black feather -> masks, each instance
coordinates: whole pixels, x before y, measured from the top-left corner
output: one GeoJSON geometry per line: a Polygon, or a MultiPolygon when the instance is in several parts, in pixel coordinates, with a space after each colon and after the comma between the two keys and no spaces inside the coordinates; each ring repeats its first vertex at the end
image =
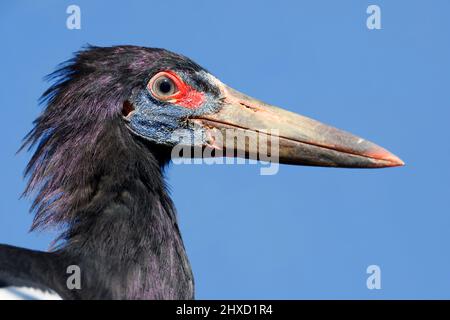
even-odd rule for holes
{"type": "Polygon", "coordinates": [[[6,247],[0,247],[0,282],[19,285],[22,278],[30,281],[33,286],[53,289],[65,299],[190,299],[194,297],[193,276],[185,251],[177,223],[176,213],[163,179],[163,171],[170,158],[170,152],[166,147],[145,141],[130,133],[121,118],[121,107],[133,90],[145,83],[151,70],[169,66],[191,70],[201,70],[198,65],[186,58],[164,50],[127,46],[105,48],[91,47],[79,53],[49,77],[55,83],[44,94],[41,100],[47,107],[34,123],[34,128],[27,136],[23,147],[37,148],[26,169],[28,184],[25,194],[36,194],[33,206],[35,217],[32,229],[56,225],[62,231],[54,251],[50,253],[23,252],[6,247]],[[71,290],[66,287],[67,269],[71,264],[81,267],[81,290],[71,290]],[[24,270],[20,277],[11,276],[10,270],[32,256],[44,259],[46,263],[28,263],[29,270],[24,270]]]}

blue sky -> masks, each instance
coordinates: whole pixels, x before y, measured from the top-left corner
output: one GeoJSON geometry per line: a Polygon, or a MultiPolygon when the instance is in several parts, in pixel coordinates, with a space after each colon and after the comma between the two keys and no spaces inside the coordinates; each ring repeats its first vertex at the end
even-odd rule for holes
{"type": "Polygon", "coordinates": [[[282,166],[276,176],[261,176],[256,165],[172,166],[168,173],[168,179],[179,215],[182,232],[195,276],[197,298],[272,298],[276,299],[321,298],[450,298],[450,124],[450,33],[450,1],[397,1],[171,1],[125,1],[121,4],[108,1],[9,1],[0,3],[1,69],[0,78],[2,117],[1,125],[0,242],[45,250],[54,233],[28,233],[32,218],[28,212],[31,199],[18,199],[25,186],[22,174],[30,154],[15,154],[40,109],[36,101],[48,85],[41,79],[85,43],[103,46],[122,44],[162,47],[189,56],[227,84],[254,97],[336,126],[373,141],[400,156],[406,163],[406,167],[380,170],[336,169],[282,166]],[[71,3],[81,7],[81,30],[67,30],[66,9],[71,3]],[[368,30],[366,9],[372,3],[381,7],[382,30],[368,30]],[[368,290],[366,268],[373,263],[381,267],[381,290],[368,290]]]}

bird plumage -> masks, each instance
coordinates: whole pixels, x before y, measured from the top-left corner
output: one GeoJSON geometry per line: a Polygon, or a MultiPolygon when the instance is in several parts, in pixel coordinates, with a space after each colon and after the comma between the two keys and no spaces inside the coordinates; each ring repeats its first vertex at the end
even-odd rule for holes
{"type": "MultiPolygon", "coordinates": [[[[194,297],[192,273],[179,232],[175,210],[163,180],[163,171],[170,158],[170,151],[161,146],[154,145],[134,135],[124,127],[121,112],[122,103],[130,94],[131,90],[145,80],[147,70],[163,51],[167,60],[173,55],[163,50],[132,47],[100,48],[91,47],[86,51],[81,52],[50,77],[57,81],[43,96],[42,100],[47,106],[26,138],[25,145],[38,145],[25,172],[29,178],[26,194],[36,193],[33,209],[35,213],[32,229],[54,226],[63,228],[55,250],[50,254],[37,252],[35,256],[23,255],[30,267],[29,274],[37,282],[30,285],[50,287],[64,298],[116,298],[190,299],[194,297]],[[80,266],[83,286],[81,290],[66,290],[67,268],[71,264],[80,266]],[[38,264],[33,264],[44,256],[53,258],[38,264]],[[35,278],[40,273],[45,279],[35,278]]],[[[13,284],[17,278],[11,279],[6,270],[15,270],[23,261],[7,259],[19,256],[22,249],[1,246],[0,250],[2,267],[6,261],[15,264],[1,269],[0,278],[13,284]]],[[[188,60],[184,60],[188,67],[196,67],[188,60]]]]}

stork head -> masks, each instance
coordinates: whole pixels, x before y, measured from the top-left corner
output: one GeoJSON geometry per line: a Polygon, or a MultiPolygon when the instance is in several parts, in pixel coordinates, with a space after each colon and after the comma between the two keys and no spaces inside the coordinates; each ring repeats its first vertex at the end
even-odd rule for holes
{"type": "MultiPolygon", "coordinates": [[[[235,143],[227,146],[226,132],[232,132],[235,137],[244,139],[249,130],[263,134],[265,130],[276,133],[279,143],[279,162],[303,165],[371,168],[399,166],[404,164],[399,158],[382,148],[364,139],[300,115],[267,104],[240,93],[224,84],[204,69],[186,57],[159,49],[144,49],[140,48],[130,60],[127,55],[121,56],[118,51],[116,58],[124,62],[127,70],[138,68],[139,74],[133,80],[134,86],[128,90],[128,95],[121,105],[122,118],[127,128],[134,134],[157,144],[173,146],[180,142],[179,132],[191,134],[191,144],[196,147],[229,148],[236,149],[249,147],[248,145],[235,143]],[[216,138],[219,133],[222,138],[218,146],[216,138]]],[[[251,157],[252,153],[247,150],[236,150],[238,154],[246,154],[251,157]]],[[[127,72],[122,72],[123,77],[127,72]]]]}
{"type": "Polygon", "coordinates": [[[275,134],[279,142],[278,159],[281,163],[305,165],[370,168],[404,165],[401,160],[384,149],[363,139],[308,118],[261,102],[228,87],[190,59],[166,50],[131,46],[119,46],[106,48],[91,47],[79,53],[49,77],[56,81],[44,94],[42,100],[46,105],[24,142],[24,146],[37,146],[25,172],[29,178],[25,195],[37,190],[31,209],[36,212],[32,228],[58,225],[66,230],[58,239],[67,241],[71,250],[68,256],[65,251],[57,253],[58,263],[69,257],[71,262],[80,257],[85,266],[94,268],[94,276],[110,270],[114,275],[106,281],[94,282],[89,276],[91,288],[99,283],[111,285],[112,295],[125,279],[126,292],[138,296],[148,287],[139,285],[149,272],[157,275],[148,281],[157,283],[158,290],[150,296],[159,298],[165,290],[170,290],[170,298],[178,288],[166,284],[181,279],[188,283],[179,286],[179,290],[192,291],[191,275],[180,238],[174,210],[163,181],[162,168],[167,161],[166,155],[159,158],[159,151],[166,153],[181,142],[192,148],[233,149],[239,155],[251,157],[255,156],[245,143],[235,143],[246,139],[248,132],[257,132],[262,135],[275,134]],[[166,267],[168,250],[172,250],[180,258],[166,267]],[[103,270],[111,255],[117,255],[121,258],[103,270]],[[214,138],[219,133],[224,137],[220,146],[214,138]],[[230,131],[234,137],[230,143],[226,137],[230,131]],[[139,254],[144,251],[151,251],[146,257],[139,254]],[[192,138],[180,137],[180,131],[192,138]],[[170,278],[161,277],[169,271],[170,278]],[[141,269],[140,262],[146,263],[141,269]]]}
{"type": "MultiPolygon", "coordinates": [[[[306,165],[369,168],[400,166],[404,163],[393,154],[369,141],[303,116],[265,103],[245,95],[227,86],[193,61],[183,56],[161,49],[126,46],[110,47],[90,47],[80,52],[52,75],[57,81],[42,97],[48,102],[43,114],[35,121],[35,128],[30,132],[26,143],[41,143],[28,168],[39,162],[40,157],[49,161],[51,155],[72,153],[73,146],[90,141],[93,145],[101,136],[99,128],[104,128],[113,121],[137,139],[144,139],[154,145],[169,147],[162,150],[168,150],[180,142],[179,131],[192,135],[191,147],[205,147],[234,149],[238,155],[255,156],[244,149],[248,145],[232,142],[227,145],[227,129],[231,129],[236,139],[243,138],[249,131],[264,134],[268,131],[278,139],[279,163],[306,165]],[[223,136],[220,146],[215,139],[218,132],[223,136]]],[[[62,163],[63,156],[59,157],[53,156],[52,163],[57,159],[62,163]]],[[[78,162],[65,159],[71,163],[78,162]]]]}
{"type": "Polygon", "coordinates": [[[234,142],[240,139],[244,139],[249,132],[258,132],[264,136],[268,130],[278,141],[278,162],[302,165],[368,168],[400,166],[404,163],[391,153],[371,142],[297,114],[267,104],[237,92],[224,84],[190,59],[165,50],[132,46],[91,47],[79,52],[49,77],[55,82],[43,95],[42,100],[46,105],[41,115],[35,120],[33,128],[25,139],[24,146],[38,146],[26,169],[26,174],[29,178],[25,195],[37,190],[32,209],[36,211],[33,228],[61,223],[70,223],[78,219],[77,210],[92,199],[99,179],[102,175],[115,176],[110,180],[118,184],[136,180],[136,176],[145,181],[163,185],[160,175],[156,174],[170,157],[174,146],[179,144],[180,130],[195,139],[182,139],[189,148],[210,148],[216,150],[222,148],[233,149],[233,156],[255,157],[245,144],[234,142]],[[222,146],[215,139],[217,133],[222,134],[222,146]],[[234,136],[230,144],[227,135],[231,130],[234,136]]]}

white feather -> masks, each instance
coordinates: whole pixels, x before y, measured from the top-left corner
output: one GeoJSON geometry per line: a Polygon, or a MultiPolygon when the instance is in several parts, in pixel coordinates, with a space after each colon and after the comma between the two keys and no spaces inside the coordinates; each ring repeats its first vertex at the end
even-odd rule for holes
{"type": "Polygon", "coordinates": [[[62,300],[60,296],[53,292],[45,292],[41,290],[33,288],[21,287],[9,287],[5,288],[0,288],[0,300],[62,300]]]}

